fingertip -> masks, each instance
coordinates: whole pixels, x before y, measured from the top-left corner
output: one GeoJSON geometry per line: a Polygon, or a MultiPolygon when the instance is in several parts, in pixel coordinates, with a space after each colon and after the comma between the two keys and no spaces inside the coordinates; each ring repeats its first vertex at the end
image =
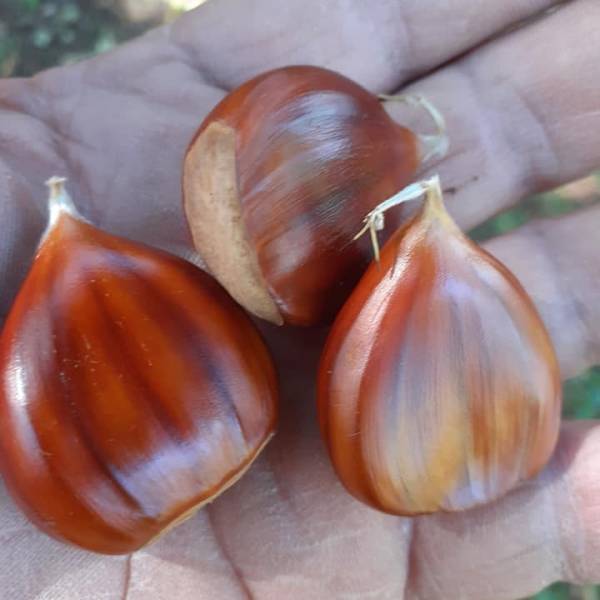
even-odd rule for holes
{"type": "Polygon", "coordinates": [[[561,548],[564,561],[563,578],[574,583],[588,583],[600,581],[600,421],[572,421],[564,424],[555,460],[558,470],[563,472],[565,480],[564,495],[558,509],[561,548]]]}

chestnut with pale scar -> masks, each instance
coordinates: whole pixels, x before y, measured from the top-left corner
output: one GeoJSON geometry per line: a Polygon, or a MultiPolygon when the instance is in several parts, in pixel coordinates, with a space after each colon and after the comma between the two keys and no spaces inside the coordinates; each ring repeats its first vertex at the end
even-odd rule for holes
{"type": "Polygon", "coordinates": [[[202,122],[186,153],[183,174],[184,207],[195,246],[210,270],[238,302],[253,314],[278,324],[313,325],[331,321],[369,263],[369,243],[351,240],[365,213],[412,180],[419,165],[447,149],[443,117],[423,98],[399,98],[429,112],[437,129],[435,134],[416,134],[390,119],[378,97],[340,74],[319,67],[293,66],[269,71],[241,85],[225,97],[202,122]]]}

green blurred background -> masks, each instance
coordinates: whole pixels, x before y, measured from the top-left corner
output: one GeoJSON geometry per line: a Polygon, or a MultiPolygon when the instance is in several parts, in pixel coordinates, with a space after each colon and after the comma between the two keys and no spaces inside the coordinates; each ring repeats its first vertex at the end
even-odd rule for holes
{"type": "MultiPolygon", "coordinates": [[[[118,44],[152,27],[173,19],[183,12],[201,4],[203,0],[0,0],[0,76],[28,76],[48,67],[65,64],[108,50],[118,44]]],[[[481,241],[517,228],[532,218],[556,218],[566,213],[600,201],[600,174],[596,174],[554,191],[528,198],[517,206],[491,219],[470,232],[474,239],[481,241]]],[[[564,415],[570,418],[600,418],[600,365],[564,383],[564,415]]],[[[535,600],[600,600],[600,586],[575,587],[562,583],[556,583],[535,596],[535,600]]]]}

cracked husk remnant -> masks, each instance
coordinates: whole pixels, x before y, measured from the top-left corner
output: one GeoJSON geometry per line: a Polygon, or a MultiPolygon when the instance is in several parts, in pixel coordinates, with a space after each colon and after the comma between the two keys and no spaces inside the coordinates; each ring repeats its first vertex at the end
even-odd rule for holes
{"type": "Polygon", "coordinates": [[[254,315],[277,324],[283,324],[283,318],[268,289],[259,265],[255,251],[248,238],[242,215],[237,181],[235,147],[237,138],[234,129],[220,122],[212,122],[194,141],[185,156],[183,178],[184,208],[195,246],[211,272],[237,302],[254,315]]]}

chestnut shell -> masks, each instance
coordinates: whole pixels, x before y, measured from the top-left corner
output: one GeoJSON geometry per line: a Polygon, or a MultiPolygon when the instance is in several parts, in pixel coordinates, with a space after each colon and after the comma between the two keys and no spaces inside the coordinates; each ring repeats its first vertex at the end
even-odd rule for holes
{"type": "Polygon", "coordinates": [[[391,120],[377,97],[341,74],[313,66],[294,66],[274,70],[254,78],[227,95],[205,119],[190,144],[184,166],[184,204],[197,249],[213,273],[238,302],[257,315],[278,323],[310,325],[331,320],[370,261],[370,249],[365,240],[353,241],[366,212],[408,183],[416,171],[418,160],[417,140],[413,133],[391,120]],[[228,189],[240,205],[232,219],[243,228],[243,252],[230,240],[237,236],[223,229],[214,212],[223,206],[228,189]],[[199,182],[202,171],[213,170],[224,161],[229,165],[212,181],[199,182]],[[244,278],[254,269],[254,286],[244,285],[244,278]],[[249,267],[240,265],[250,254],[249,267]],[[229,159],[223,158],[224,153],[235,154],[229,159]],[[262,299],[249,299],[252,294],[262,299]]]}
{"type": "Polygon", "coordinates": [[[446,212],[440,198],[428,201],[416,217],[393,234],[381,252],[380,262],[371,264],[336,319],[325,346],[319,368],[318,399],[320,427],[335,469],[346,488],[359,500],[379,510],[401,516],[463,510],[495,500],[542,469],[550,457],[558,439],[561,403],[560,375],[553,345],[535,306],[517,279],[504,265],[466,237],[446,212]]]}
{"type": "Polygon", "coordinates": [[[274,432],[277,409],[277,383],[269,353],[251,321],[214,280],[191,264],[176,257],[105,233],[63,212],[42,243],[32,267],[9,314],[0,339],[0,461],[7,488],[33,522],[51,536],[100,553],[126,553],[140,548],[222,491],[240,476],[274,432]]]}

